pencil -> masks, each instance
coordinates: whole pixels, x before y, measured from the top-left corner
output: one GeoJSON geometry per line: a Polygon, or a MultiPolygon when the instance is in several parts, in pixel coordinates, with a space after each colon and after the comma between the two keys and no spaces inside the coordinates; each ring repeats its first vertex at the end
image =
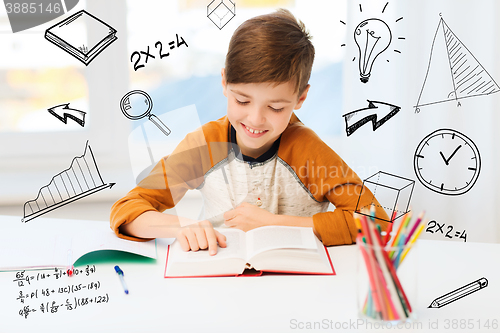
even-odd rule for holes
{"type": "Polygon", "coordinates": [[[392,239],[391,247],[395,246],[395,245],[398,240],[402,230],[403,229],[407,219],[409,216],[411,219],[411,211],[407,213],[406,213],[402,220],[401,221],[395,236],[393,240],[392,239]]]}
{"type": "MultiPolygon", "coordinates": [[[[408,225],[411,219],[412,213],[411,211],[406,214],[404,219],[401,222],[401,224],[393,241],[391,245],[391,247],[398,247],[402,245],[404,245],[404,239],[402,243],[401,240],[402,239],[404,234],[406,233],[408,225]]],[[[398,254],[394,253],[397,251],[392,249],[389,253],[389,258],[393,260],[394,260],[394,256],[398,254]]]]}
{"type": "Polygon", "coordinates": [[[387,314],[384,306],[381,306],[384,304],[380,288],[381,283],[378,277],[377,270],[377,262],[373,248],[373,244],[369,229],[368,222],[366,216],[362,216],[361,220],[361,224],[364,231],[364,235],[366,236],[366,240],[368,257],[370,262],[370,267],[372,274],[373,281],[372,292],[374,299],[375,307],[377,311],[382,314],[382,318],[385,319],[387,318],[387,314]]]}
{"type": "MultiPolygon", "coordinates": [[[[368,253],[368,247],[365,248],[366,242],[365,236],[361,239],[363,243],[360,244],[360,249],[364,259],[369,278],[369,282],[371,290],[371,294],[373,297],[373,304],[375,308],[376,314],[380,315],[380,305],[379,301],[380,299],[378,295],[377,289],[377,284],[373,262],[370,257],[368,253]]],[[[372,309],[372,304],[369,304],[368,308],[372,309]]],[[[371,309],[370,311],[369,310],[371,316],[371,309]]]]}
{"type": "Polygon", "coordinates": [[[386,282],[388,287],[391,292],[390,294],[394,300],[399,300],[399,302],[395,302],[393,303],[395,307],[400,318],[404,317],[408,317],[411,312],[411,307],[403,290],[398,278],[394,267],[382,245],[382,240],[380,236],[376,232],[374,229],[371,229],[374,238],[374,242],[377,252],[380,265],[384,273],[386,282]]]}
{"type": "Polygon", "coordinates": [[[418,227],[422,220],[425,214],[425,211],[422,211],[415,222],[411,230],[408,234],[406,240],[406,244],[410,239],[411,237],[418,227]]]}
{"type": "Polygon", "coordinates": [[[400,264],[403,261],[407,254],[410,250],[422,232],[425,227],[427,223],[425,222],[426,223],[421,223],[417,230],[414,234],[412,238],[406,245],[400,260],[400,264]]]}
{"type": "Polygon", "coordinates": [[[388,227],[386,231],[386,234],[383,240],[384,242],[384,247],[389,242],[391,235],[390,235],[392,231],[395,219],[396,219],[397,213],[397,204],[396,206],[391,217],[391,219],[388,227]]]}
{"type": "Polygon", "coordinates": [[[428,308],[439,308],[457,300],[479,290],[484,288],[488,286],[488,280],[484,277],[477,280],[455,290],[442,296],[435,299],[428,308]]]}

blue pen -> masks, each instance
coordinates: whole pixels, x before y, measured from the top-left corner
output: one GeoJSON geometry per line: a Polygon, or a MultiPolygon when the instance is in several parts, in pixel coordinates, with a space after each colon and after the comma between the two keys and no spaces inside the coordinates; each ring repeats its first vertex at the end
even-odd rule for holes
{"type": "Polygon", "coordinates": [[[125,294],[129,294],[129,291],[124,279],[124,274],[122,270],[120,269],[118,265],[117,264],[114,268],[116,272],[119,276],[122,286],[124,290],[125,294]]]}

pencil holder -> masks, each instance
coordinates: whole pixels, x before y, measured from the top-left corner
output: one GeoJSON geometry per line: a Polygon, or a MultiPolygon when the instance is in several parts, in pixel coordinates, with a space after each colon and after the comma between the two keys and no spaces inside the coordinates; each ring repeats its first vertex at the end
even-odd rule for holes
{"type": "MultiPolygon", "coordinates": [[[[368,244],[359,237],[357,243],[357,304],[360,318],[372,321],[381,321],[395,324],[415,320],[414,306],[417,294],[417,273],[416,258],[404,246],[384,247],[374,244],[368,244]]],[[[415,246],[411,252],[415,253],[415,246]]]]}

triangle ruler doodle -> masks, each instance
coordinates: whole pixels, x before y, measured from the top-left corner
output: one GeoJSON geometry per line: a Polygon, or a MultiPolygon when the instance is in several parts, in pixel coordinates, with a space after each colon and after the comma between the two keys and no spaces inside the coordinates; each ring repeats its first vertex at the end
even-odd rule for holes
{"type": "Polygon", "coordinates": [[[500,91],[500,87],[465,45],[459,39],[448,26],[445,21],[441,18],[435,33],[432,45],[427,71],[422,88],[415,106],[417,113],[424,106],[451,101],[458,101],[470,97],[488,95],[500,91]]]}

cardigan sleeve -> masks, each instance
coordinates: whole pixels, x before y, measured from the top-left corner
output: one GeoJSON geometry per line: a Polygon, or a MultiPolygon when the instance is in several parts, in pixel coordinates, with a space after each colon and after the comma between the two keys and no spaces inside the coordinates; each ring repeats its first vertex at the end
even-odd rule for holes
{"type": "Polygon", "coordinates": [[[142,241],[149,240],[122,234],[120,226],[132,222],[140,215],[148,211],[155,211],[162,212],[175,206],[188,190],[197,188],[203,182],[205,172],[212,166],[214,155],[221,155],[217,152],[210,151],[210,145],[206,143],[202,130],[189,133],[175,149],[173,153],[161,159],[155,166],[148,176],[144,179],[124,197],[117,201],[112,207],[110,215],[110,226],[117,236],[130,240],[142,241]]]}
{"type": "Polygon", "coordinates": [[[372,205],[376,207],[375,214],[377,218],[377,222],[381,227],[382,230],[386,230],[389,222],[383,221],[389,219],[385,211],[378,202],[369,189],[358,184],[342,184],[335,190],[329,192],[325,195],[331,203],[337,208],[332,212],[316,213],[313,217],[314,228],[320,236],[323,243],[325,246],[333,245],[354,244],[358,231],[354,222],[353,213],[357,206],[362,207],[372,205]],[[339,194],[334,192],[346,192],[346,194],[339,194]],[[359,194],[348,194],[350,192],[359,194]]]}
{"type": "Polygon", "coordinates": [[[357,229],[354,222],[353,213],[357,207],[364,207],[375,206],[377,221],[384,231],[387,227],[389,219],[386,212],[369,189],[363,185],[362,181],[358,176],[337,153],[319,138],[313,131],[302,124],[295,115],[288,129],[283,134],[279,152],[281,156],[294,170],[296,175],[317,202],[324,202],[328,201],[335,206],[335,211],[318,213],[313,215],[313,224],[324,245],[338,245],[354,243],[357,235],[357,229]],[[298,172],[301,168],[304,172],[298,172]]]}

